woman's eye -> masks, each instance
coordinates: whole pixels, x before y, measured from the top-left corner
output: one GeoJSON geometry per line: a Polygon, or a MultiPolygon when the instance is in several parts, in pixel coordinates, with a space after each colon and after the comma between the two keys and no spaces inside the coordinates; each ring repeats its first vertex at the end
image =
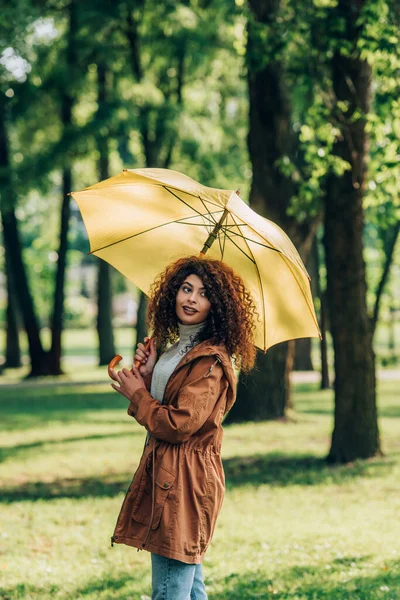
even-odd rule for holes
{"type": "Polygon", "coordinates": [[[188,286],[183,286],[183,291],[188,292],[192,291],[191,290],[188,286]]]}

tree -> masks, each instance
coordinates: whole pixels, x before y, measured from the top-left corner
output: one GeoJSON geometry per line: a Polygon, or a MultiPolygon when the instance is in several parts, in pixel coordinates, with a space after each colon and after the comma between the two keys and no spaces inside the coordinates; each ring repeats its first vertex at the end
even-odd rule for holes
{"type": "MultiPolygon", "coordinates": [[[[14,287],[24,326],[27,334],[29,351],[31,358],[31,376],[47,373],[47,359],[40,338],[39,322],[36,313],[23,258],[21,238],[15,211],[18,197],[15,182],[15,167],[10,158],[10,128],[13,122],[11,115],[11,105],[15,104],[15,89],[26,80],[26,72],[17,75],[3,64],[1,66],[0,81],[1,85],[0,94],[0,180],[1,196],[0,208],[3,230],[3,242],[7,259],[7,270],[12,270],[12,283],[10,280],[9,290],[14,287]]],[[[19,57],[26,71],[29,65],[18,53],[20,49],[25,51],[25,43],[24,34],[28,25],[34,20],[36,14],[29,2],[25,2],[23,6],[18,3],[3,7],[0,19],[0,32],[1,46],[8,49],[9,56],[19,57]]]]}
{"type": "Polygon", "coordinates": [[[341,175],[330,173],[327,181],[325,199],[324,238],[327,272],[327,298],[335,356],[335,423],[328,460],[332,462],[349,462],[358,458],[367,458],[380,453],[379,433],[377,419],[374,352],[372,345],[372,327],[367,313],[365,266],[363,255],[363,199],[366,177],[367,134],[366,129],[366,118],[370,109],[371,83],[372,70],[367,61],[361,58],[357,43],[362,33],[358,20],[366,3],[353,0],[339,0],[333,17],[344,26],[342,34],[331,61],[333,92],[335,96],[335,121],[340,132],[333,146],[333,154],[346,162],[350,167],[341,175]]]}
{"type": "MultiPolygon", "coordinates": [[[[249,96],[249,123],[248,144],[253,174],[250,195],[250,204],[255,211],[277,223],[288,234],[305,260],[309,253],[318,222],[314,214],[300,222],[290,211],[291,202],[298,189],[296,178],[283,166],[291,161],[298,162],[299,143],[298,134],[293,127],[293,98],[290,92],[286,52],[285,31],[288,27],[286,20],[282,26],[282,3],[278,0],[249,0],[250,12],[248,22],[247,62],[249,96]]],[[[286,342],[269,349],[265,355],[258,353],[256,369],[252,374],[240,376],[237,396],[246,398],[246,402],[236,402],[229,414],[228,421],[273,419],[284,417],[286,409],[290,403],[290,373],[293,363],[294,342],[286,342]]]]}
{"type": "MultiPolygon", "coordinates": [[[[52,315],[51,320],[51,347],[49,353],[49,361],[51,365],[52,374],[62,374],[61,363],[61,357],[62,349],[61,340],[63,324],[65,286],[65,279],[67,263],[68,235],[70,212],[70,198],[69,194],[72,188],[72,166],[67,155],[62,171],[62,182],[61,193],[62,197],[59,242],[52,315]]],[[[71,1],[67,8],[68,17],[67,34],[67,47],[65,53],[65,77],[62,81],[62,87],[60,91],[61,101],[61,111],[60,119],[64,138],[71,136],[72,124],[72,114],[74,99],[71,92],[72,86],[66,86],[65,81],[74,81],[77,77],[77,54],[76,50],[77,20],[77,2],[71,1]]]]}
{"type": "MultiPolygon", "coordinates": [[[[98,308],[97,321],[97,331],[99,343],[99,366],[107,365],[116,354],[115,350],[112,323],[112,288],[111,283],[112,269],[110,265],[101,259],[98,266],[97,295],[97,304],[98,308]]],[[[97,138],[99,157],[99,173],[100,181],[109,178],[109,155],[107,129],[104,125],[104,113],[107,112],[108,93],[107,76],[108,74],[104,64],[100,60],[97,66],[98,80],[98,109],[99,131],[97,138]]]]}
{"type": "Polygon", "coordinates": [[[13,273],[10,262],[10,258],[6,246],[5,249],[5,269],[7,285],[7,301],[6,324],[6,342],[5,363],[5,367],[10,368],[17,368],[21,366],[21,352],[19,340],[19,329],[17,303],[17,295],[15,289],[15,283],[13,280],[13,273]]]}
{"type": "Polygon", "coordinates": [[[23,260],[21,240],[15,211],[16,199],[11,172],[11,165],[9,155],[9,142],[6,118],[5,96],[1,95],[5,100],[0,101],[0,182],[2,190],[1,199],[1,214],[3,230],[3,240],[9,262],[7,267],[13,270],[13,278],[24,325],[28,340],[29,350],[31,358],[31,367],[30,376],[44,375],[48,372],[46,357],[41,341],[39,324],[29,286],[27,274],[23,260]]]}

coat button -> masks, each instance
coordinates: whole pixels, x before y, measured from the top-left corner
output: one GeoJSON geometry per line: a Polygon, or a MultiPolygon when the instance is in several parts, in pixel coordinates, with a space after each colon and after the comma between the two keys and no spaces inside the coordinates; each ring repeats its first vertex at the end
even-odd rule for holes
{"type": "Polygon", "coordinates": [[[164,486],[163,487],[167,489],[168,487],[169,489],[169,483],[164,483],[164,486]]]}

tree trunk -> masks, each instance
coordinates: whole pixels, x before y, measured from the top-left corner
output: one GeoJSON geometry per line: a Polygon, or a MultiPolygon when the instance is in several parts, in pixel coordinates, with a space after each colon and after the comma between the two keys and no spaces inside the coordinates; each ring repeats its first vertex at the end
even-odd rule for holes
{"type": "MultiPolygon", "coordinates": [[[[51,325],[51,348],[49,354],[49,359],[54,374],[62,374],[61,361],[62,343],[61,343],[63,323],[65,288],[65,278],[67,263],[68,235],[70,212],[70,194],[72,187],[72,181],[71,166],[67,163],[63,171],[62,182],[62,200],[59,244],[56,276],[51,325]]],[[[69,15],[68,47],[66,61],[67,72],[72,77],[76,63],[76,45],[75,41],[77,24],[76,19],[76,2],[71,2],[68,7],[69,15]]],[[[73,100],[67,85],[62,95],[61,108],[61,119],[64,137],[67,137],[72,124],[72,116],[73,100]]]]}
{"type": "Polygon", "coordinates": [[[379,317],[380,303],[386,284],[389,278],[390,270],[393,260],[397,241],[400,231],[400,219],[386,234],[386,238],[383,245],[384,245],[385,257],[381,277],[377,286],[376,295],[372,319],[372,323],[373,331],[375,332],[379,317]]]}
{"type": "Polygon", "coordinates": [[[266,355],[258,351],[256,376],[252,373],[248,375],[240,374],[238,386],[238,400],[233,406],[227,416],[225,423],[268,420],[284,418],[286,410],[290,403],[290,373],[291,365],[287,363],[292,359],[293,353],[288,352],[290,343],[286,342],[277,345],[269,349],[266,355]],[[275,385],[271,385],[271,381],[276,382],[275,385]],[[272,371],[278,369],[278,373],[272,371]]]}
{"type": "MultiPolygon", "coordinates": [[[[260,33],[266,24],[274,24],[280,7],[280,0],[249,0],[251,14],[248,24],[247,62],[248,68],[249,108],[249,123],[248,144],[253,173],[250,197],[250,205],[255,211],[277,223],[289,236],[302,254],[303,261],[307,254],[316,228],[313,220],[299,225],[294,218],[288,216],[287,211],[292,196],[296,190],[293,180],[282,173],[278,165],[280,159],[286,156],[294,156],[299,140],[291,125],[291,109],[289,93],[284,84],[284,67],[282,63],[274,59],[260,65],[260,57],[264,55],[266,41],[260,33]]],[[[231,419],[238,420],[241,413],[245,420],[253,420],[281,418],[290,400],[289,368],[292,364],[292,357],[287,354],[289,346],[286,342],[269,350],[266,354],[258,353],[255,370],[246,377],[242,377],[238,389],[238,402],[233,406],[231,419]]],[[[268,55],[274,56],[272,45],[279,44],[278,35],[267,40],[269,47],[268,55]]]]}
{"type": "MultiPolygon", "coordinates": [[[[312,360],[312,343],[311,338],[304,338],[295,340],[294,370],[299,371],[314,371],[314,368],[312,360]]],[[[317,271],[317,265],[315,251],[317,240],[316,234],[314,235],[306,266],[311,279],[311,290],[313,298],[317,297],[317,280],[318,276],[317,271]]]]}
{"type": "Polygon", "coordinates": [[[320,341],[320,351],[321,373],[320,389],[330,389],[329,367],[328,364],[327,341],[326,336],[327,332],[326,305],[326,292],[321,290],[320,269],[320,244],[317,236],[314,241],[313,251],[315,256],[315,275],[316,295],[319,299],[320,307],[320,329],[322,337],[320,341]]]}
{"type": "Polygon", "coordinates": [[[334,153],[351,164],[351,169],[341,176],[332,174],[327,182],[325,201],[325,226],[324,241],[327,271],[327,297],[335,356],[335,420],[331,446],[328,458],[330,462],[346,463],[356,459],[372,457],[380,452],[376,402],[375,362],[372,344],[372,327],[367,313],[365,267],[363,256],[363,196],[365,177],[365,157],[367,149],[367,138],[365,130],[365,116],[368,112],[371,80],[371,70],[369,65],[354,54],[358,35],[357,20],[363,3],[352,0],[339,0],[337,16],[345,21],[347,39],[354,45],[354,53],[349,57],[336,52],[332,60],[334,92],[338,101],[347,104],[347,112],[340,112],[341,135],[334,147],[334,153]]]}
{"type": "Polygon", "coordinates": [[[323,292],[320,296],[320,329],[322,338],[320,342],[321,375],[320,388],[322,390],[331,388],[330,382],[328,361],[327,342],[326,337],[327,333],[326,320],[326,296],[323,292]]]}
{"type": "Polygon", "coordinates": [[[137,324],[136,322],[136,345],[139,341],[143,343],[144,337],[148,336],[148,332],[146,322],[146,316],[147,312],[148,300],[145,294],[139,290],[138,297],[137,324]]]}
{"type": "Polygon", "coordinates": [[[115,350],[112,323],[112,304],[111,281],[111,268],[109,264],[104,261],[100,260],[99,264],[97,289],[98,293],[97,297],[98,301],[97,330],[99,345],[99,366],[107,365],[116,354],[115,350]]]}
{"type": "Polygon", "coordinates": [[[51,332],[52,340],[50,352],[50,358],[52,369],[54,374],[62,374],[61,363],[61,356],[62,346],[61,341],[63,324],[65,286],[65,277],[67,262],[68,239],[68,234],[70,211],[70,196],[66,195],[71,191],[71,168],[66,168],[63,172],[63,178],[62,190],[63,196],[61,214],[61,223],[56,278],[51,326],[51,332]]]}
{"type": "Polygon", "coordinates": [[[15,284],[12,278],[12,270],[10,264],[10,259],[8,255],[7,249],[5,246],[5,269],[7,284],[7,300],[6,323],[6,339],[5,362],[4,366],[7,368],[18,368],[22,365],[21,358],[21,354],[19,338],[17,299],[15,289],[15,284]]]}
{"type": "MultiPolygon", "coordinates": [[[[100,259],[98,271],[97,296],[98,313],[97,318],[97,329],[99,344],[99,366],[107,365],[116,354],[115,350],[112,320],[112,298],[111,275],[111,268],[109,264],[100,259]]],[[[98,63],[98,114],[100,123],[105,118],[107,99],[107,82],[106,71],[103,64],[98,63]]],[[[100,180],[108,179],[109,175],[109,156],[107,136],[103,134],[98,137],[97,143],[99,154],[99,172],[100,180]]]]}
{"type": "Polygon", "coordinates": [[[13,274],[13,279],[24,326],[27,335],[31,365],[31,370],[29,376],[45,375],[49,374],[46,355],[41,344],[39,323],[35,311],[32,297],[29,287],[28,279],[22,255],[22,248],[15,211],[16,198],[13,188],[10,167],[7,131],[5,119],[6,109],[3,99],[0,103],[0,177],[1,199],[1,215],[3,230],[3,240],[9,259],[9,264],[13,274]]]}
{"type": "Polygon", "coordinates": [[[311,354],[312,347],[311,338],[304,338],[302,339],[297,339],[295,342],[295,348],[294,367],[293,367],[295,371],[314,371],[311,354]]]}

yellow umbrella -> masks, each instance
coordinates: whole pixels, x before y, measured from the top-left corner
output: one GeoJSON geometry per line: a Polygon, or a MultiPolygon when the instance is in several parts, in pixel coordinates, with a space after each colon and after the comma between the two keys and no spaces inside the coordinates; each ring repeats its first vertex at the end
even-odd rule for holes
{"type": "Polygon", "coordinates": [[[173,170],[144,168],[124,171],[115,176],[72,194],[80,209],[90,242],[90,252],[111,264],[147,294],[154,279],[169,263],[183,256],[201,253],[229,264],[243,279],[257,306],[261,321],[256,333],[256,345],[265,351],[273,345],[286,340],[305,337],[316,337],[320,335],[311,295],[308,274],[295,247],[285,233],[274,223],[260,216],[244,203],[234,191],[216,189],[204,186],[187,176],[173,170]]]}

